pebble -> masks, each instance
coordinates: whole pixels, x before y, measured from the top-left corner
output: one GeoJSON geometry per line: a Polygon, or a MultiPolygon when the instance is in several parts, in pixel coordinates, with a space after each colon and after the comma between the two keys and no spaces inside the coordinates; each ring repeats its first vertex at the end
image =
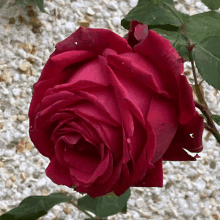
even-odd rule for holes
{"type": "Polygon", "coordinates": [[[46,178],[41,178],[43,179],[39,179],[37,183],[37,187],[36,185],[37,189],[41,189],[46,186],[47,180],[46,182],[46,178]]]}
{"type": "Polygon", "coordinates": [[[138,0],[129,0],[129,3],[130,7],[134,8],[137,4],[138,2],[138,0]]]}
{"type": "Polygon", "coordinates": [[[210,212],[206,207],[202,207],[200,210],[201,214],[205,217],[206,217],[210,216],[210,212]]]}
{"type": "Polygon", "coordinates": [[[192,184],[198,189],[196,190],[200,191],[204,190],[206,186],[206,182],[205,181],[201,179],[202,180],[198,180],[194,183],[192,184]]]}
{"type": "Polygon", "coordinates": [[[189,209],[185,209],[183,213],[184,216],[188,218],[191,217],[193,217],[195,215],[195,211],[193,211],[189,209]]]}
{"type": "Polygon", "coordinates": [[[116,1],[112,1],[108,3],[107,6],[108,8],[114,11],[117,11],[118,9],[118,3],[116,1]]]}
{"type": "Polygon", "coordinates": [[[115,26],[117,26],[121,25],[121,21],[120,17],[113,17],[112,20],[112,24],[115,26]]]}
{"type": "Polygon", "coordinates": [[[73,32],[75,27],[74,23],[72,22],[66,22],[65,26],[65,30],[68,32],[73,32]]]}
{"type": "Polygon", "coordinates": [[[103,15],[105,18],[109,18],[111,16],[106,10],[103,14],[103,15]]]}
{"type": "Polygon", "coordinates": [[[87,9],[87,14],[92,15],[92,17],[95,13],[89,6],[87,9]]]}
{"type": "Polygon", "coordinates": [[[146,205],[143,199],[144,198],[139,198],[136,200],[136,204],[138,208],[141,208],[145,206],[146,205]]]}
{"type": "Polygon", "coordinates": [[[5,151],[4,156],[9,157],[11,157],[15,155],[15,149],[8,149],[6,150],[5,151]]]}
{"type": "Polygon", "coordinates": [[[135,206],[136,201],[133,199],[129,199],[128,202],[129,205],[133,207],[134,206],[135,206]]]}

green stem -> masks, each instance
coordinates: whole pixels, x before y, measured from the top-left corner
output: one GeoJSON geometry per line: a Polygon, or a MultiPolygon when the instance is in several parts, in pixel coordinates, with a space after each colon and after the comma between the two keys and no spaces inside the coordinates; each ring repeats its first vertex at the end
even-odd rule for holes
{"type": "Polygon", "coordinates": [[[195,104],[196,107],[200,109],[204,116],[206,117],[208,125],[207,123],[205,126],[205,128],[211,132],[214,136],[219,144],[220,142],[220,135],[217,129],[216,128],[214,123],[212,119],[212,114],[208,108],[208,106],[205,100],[201,91],[200,90],[199,85],[197,81],[195,69],[192,53],[192,51],[195,46],[195,44],[192,44],[189,39],[187,33],[185,26],[185,23],[183,23],[181,27],[182,30],[187,39],[187,49],[189,53],[189,56],[192,67],[193,74],[195,82],[195,91],[199,102],[198,102],[194,100],[195,104]]]}
{"type": "Polygon", "coordinates": [[[71,200],[68,202],[70,203],[80,210],[81,211],[83,212],[90,217],[90,218],[95,220],[95,218],[88,213],[88,212],[81,208],[71,200]]]}
{"type": "Polygon", "coordinates": [[[196,107],[200,109],[204,116],[205,116],[208,123],[209,124],[205,123],[205,128],[213,134],[213,135],[216,139],[219,144],[220,142],[220,134],[216,128],[213,121],[212,120],[210,116],[210,114],[212,115],[208,108],[207,108],[200,103],[194,100],[195,104],[196,107]]]}

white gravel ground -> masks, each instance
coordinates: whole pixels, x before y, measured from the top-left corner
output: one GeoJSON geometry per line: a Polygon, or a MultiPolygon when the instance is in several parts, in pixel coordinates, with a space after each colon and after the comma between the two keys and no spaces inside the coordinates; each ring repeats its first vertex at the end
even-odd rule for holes
{"type": "MultiPolygon", "coordinates": [[[[40,12],[39,7],[33,7],[43,25],[38,29],[32,29],[33,22],[23,10],[16,6],[9,8],[5,5],[0,11],[0,215],[14,208],[25,198],[32,195],[45,195],[62,190],[69,192],[77,198],[83,197],[82,195],[64,186],[56,186],[50,179],[46,177],[45,170],[49,163],[49,159],[41,155],[30,140],[28,131],[29,127],[28,111],[32,96],[32,86],[37,81],[46,62],[50,55],[54,50],[54,45],[67,37],[72,33],[83,23],[86,15],[90,22],[90,28],[108,28],[123,37],[128,32],[120,24],[122,18],[137,4],[137,0],[112,1],[106,0],[87,1],[83,0],[74,1],[66,0],[47,0],[43,3],[48,14],[40,12]],[[19,15],[27,21],[22,23],[19,15]],[[53,16],[55,10],[58,16],[53,16]],[[13,21],[12,17],[15,18],[15,24],[13,21]]],[[[128,201],[128,213],[111,216],[107,219],[133,219],[137,220],[146,219],[207,220],[220,219],[220,161],[219,156],[220,146],[212,135],[208,135],[206,129],[203,134],[203,144],[204,150],[198,154],[202,157],[193,162],[163,162],[164,174],[164,188],[147,188],[135,187],[131,188],[131,196],[128,201]]],[[[41,218],[42,220],[61,219],[69,220],[76,219],[80,220],[88,217],[72,205],[61,203],[50,210],[48,214],[41,218]]],[[[175,8],[191,15],[210,10],[199,0],[180,0],[175,2],[175,8]]],[[[214,88],[203,82],[205,98],[213,114],[220,114],[220,94],[216,92],[214,88]]],[[[192,85],[193,81],[190,62],[186,62],[185,68],[190,74],[187,78],[192,85]]],[[[201,80],[199,73],[197,73],[199,83],[201,80]]],[[[219,131],[220,126],[216,125],[219,131]]]]}

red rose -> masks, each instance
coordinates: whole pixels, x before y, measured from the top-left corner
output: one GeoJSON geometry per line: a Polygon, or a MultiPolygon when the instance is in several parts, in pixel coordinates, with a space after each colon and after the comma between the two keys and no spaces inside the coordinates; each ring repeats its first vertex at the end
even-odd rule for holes
{"type": "Polygon", "coordinates": [[[38,82],[33,85],[34,91],[29,111],[30,125],[29,135],[32,141],[39,152],[51,160],[46,170],[46,174],[54,183],[70,187],[77,186],[76,191],[87,194],[94,198],[113,192],[118,196],[122,194],[130,187],[163,187],[163,173],[162,160],[181,161],[195,161],[198,156],[192,157],[184,149],[194,152],[202,152],[202,135],[204,127],[203,119],[196,110],[193,98],[192,89],[183,73],[184,69],[183,65],[184,61],[168,41],[152,30],[148,30],[147,26],[133,20],[126,40],[108,29],[85,28],[81,27],[69,37],[56,45],[56,50],[52,53],[43,70],[38,82]],[[192,132],[194,137],[189,136],[192,132]]]}

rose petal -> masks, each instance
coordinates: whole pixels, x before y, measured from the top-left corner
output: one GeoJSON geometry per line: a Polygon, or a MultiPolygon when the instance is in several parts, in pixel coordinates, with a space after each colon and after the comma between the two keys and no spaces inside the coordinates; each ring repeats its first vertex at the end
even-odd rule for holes
{"type": "Polygon", "coordinates": [[[88,187],[83,186],[81,185],[77,187],[76,191],[80,192],[84,192],[88,194],[90,197],[95,198],[101,196],[103,196],[112,191],[112,187],[114,187],[114,186],[120,177],[121,173],[122,165],[122,161],[120,161],[116,166],[115,168],[114,166],[113,172],[111,176],[106,183],[105,183],[101,185],[94,184],[88,187]]]}
{"type": "MultiPolygon", "coordinates": [[[[67,66],[71,64],[77,64],[77,68],[78,67],[78,63],[82,61],[86,61],[94,56],[94,53],[87,51],[71,51],[65,53],[58,56],[53,56],[51,55],[44,67],[40,77],[37,82],[33,85],[33,90],[34,88],[32,99],[31,101],[28,115],[30,119],[30,127],[31,129],[34,125],[34,120],[36,112],[36,106],[40,103],[44,96],[46,91],[50,88],[52,88],[60,83],[65,82],[65,80],[70,76],[61,74],[61,71],[67,66]]],[[[72,66],[72,71],[74,71],[74,66],[72,66]]]]}
{"type": "Polygon", "coordinates": [[[162,158],[161,158],[154,164],[154,168],[151,168],[153,169],[147,171],[144,177],[141,181],[134,185],[136,186],[133,187],[163,187],[163,169],[162,158]]]}
{"type": "Polygon", "coordinates": [[[60,165],[56,157],[53,157],[50,162],[47,168],[46,169],[46,175],[55,183],[59,185],[65,185],[69,187],[71,187],[72,183],[72,179],[70,177],[70,173],[69,169],[65,167],[60,165]]]}
{"type": "Polygon", "coordinates": [[[175,104],[175,103],[170,100],[163,97],[157,94],[154,94],[150,106],[149,112],[147,116],[147,121],[151,124],[154,134],[155,132],[156,137],[157,145],[154,156],[151,162],[154,164],[156,162],[160,159],[169,147],[175,135],[177,130],[179,117],[178,116],[178,109],[175,104]]]}
{"type": "Polygon", "coordinates": [[[153,168],[153,164],[149,162],[151,161],[155,151],[157,145],[156,144],[156,137],[153,131],[153,129],[149,122],[147,122],[147,128],[146,126],[147,136],[147,141],[141,152],[140,151],[139,156],[136,163],[133,164],[133,171],[130,175],[129,180],[129,185],[132,186],[133,186],[142,179],[146,173],[148,169],[152,169],[153,168]],[[143,167],[144,165],[144,169],[143,167]]]}
{"type": "Polygon", "coordinates": [[[48,134],[41,130],[36,129],[34,130],[29,130],[29,133],[31,141],[32,141],[37,148],[37,149],[40,153],[46,157],[48,157],[51,161],[55,154],[54,145],[53,141],[49,140],[48,138],[48,134]]]}

